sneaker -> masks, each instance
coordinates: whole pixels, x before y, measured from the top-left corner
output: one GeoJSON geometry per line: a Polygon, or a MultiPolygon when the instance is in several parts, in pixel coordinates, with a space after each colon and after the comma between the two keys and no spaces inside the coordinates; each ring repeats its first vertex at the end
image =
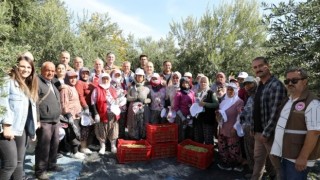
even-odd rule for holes
{"type": "Polygon", "coordinates": [[[40,174],[36,174],[36,178],[40,180],[49,180],[49,177],[46,172],[44,172],[40,174]]]}
{"type": "Polygon", "coordinates": [[[114,146],[111,147],[111,152],[113,153],[117,153],[117,148],[114,146]]]}
{"type": "Polygon", "coordinates": [[[57,172],[62,172],[63,170],[63,168],[59,166],[55,165],[57,166],[51,167],[53,168],[48,168],[48,171],[57,172]]]}
{"type": "Polygon", "coordinates": [[[233,170],[238,172],[242,172],[244,168],[241,166],[237,166],[236,168],[235,166],[233,170]]]}
{"type": "Polygon", "coordinates": [[[225,166],[221,164],[217,164],[217,165],[221,170],[225,170],[229,171],[233,169],[229,166],[225,166]]]}
{"type": "Polygon", "coordinates": [[[72,154],[72,157],[77,159],[84,160],[86,156],[84,156],[86,155],[80,152],[76,152],[78,153],[72,154]]]}
{"type": "Polygon", "coordinates": [[[85,154],[92,154],[92,151],[90,149],[86,148],[81,148],[80,151],[81,152],[85,154]]]}
{"type": "Polygon", "coordinates": [[[104,155],[105,153],[105,147],[102,147],[99,151],[99,153],[100,155],[104,155]]]}

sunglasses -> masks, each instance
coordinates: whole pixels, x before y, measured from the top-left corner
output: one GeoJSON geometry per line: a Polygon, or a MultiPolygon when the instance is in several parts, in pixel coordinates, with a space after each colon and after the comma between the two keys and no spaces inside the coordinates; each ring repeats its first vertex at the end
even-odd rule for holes
{"type": "Polygon", "coordinates": [[[298,79],[286,79],[284,80],[284,84],[288,85],[291,81],[292,84],[296,84],[300,81],[298,80],[303,80],[307,78],[298,78],[300,79],[296,78],[298,79]]]}

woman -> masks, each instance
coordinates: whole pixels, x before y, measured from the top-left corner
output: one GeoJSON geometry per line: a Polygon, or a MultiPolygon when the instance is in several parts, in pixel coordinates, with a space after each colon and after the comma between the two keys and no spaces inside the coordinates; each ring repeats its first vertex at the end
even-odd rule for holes
{"type": "Polygon", "coordinates": [[[66,75],[66,65],[64,64],[59,64],[55,67],[57,67],[56,70],[56,77],[61,84],[65,84],[64,80],[66,75]]]}
{"type": "Polygon", "coordinates": [[[237,85],[233,83],[229,83],[227,86],[227,90],[226,95],[219,106],[219,124],[218,147],[218,151],[221,159],[221,163],[217,164],[219,168],[225,170],[232,170],[232,167],[236,167],[235,171],[238,165],[240,165],[242,158],[241,150],[240,139],[236,131],[233,127],[237,121],[237,118],[243,106],[243,101],[237,96],[238,89],[237,85]]]}
{"type": "Polygon", "coordinates": [[[176,113],[174,110],[174,98],[176,94],[180,89],[180,84],[181,74],[177,71],[172,73],[172,77],[170,81],[171,81],[170,85],[166,87],[166,100],[165,105],[168,109],[168,113],[167,117],[168,121],[172,123],[175,121],[176,113]]]}
{"type": "Polygon", "coordinates": [[[71,145],[71,149],[72,155],[74,158],[81,159],[85,159],[85,154],[82,153],[78,151],[80,137],[76,137],[79,136],[80,126],[80,121],[82,108],[80,103],[79,96],[75,86],[76,85],[78,76],[76,72],[72,71],[68,71],[66,77],[65,84],[66,82],[66,88],[62,88],[60,92],[61,103],[62,113],[66,118],[67,116],[69,126],[71,126],[66,129],[67,132],[65,138],[67,144],[71,145]]]}
{"type": "Polygon", "coordinates": [[[193,139],[192,126],[192,119],[190,114],[190,110],[189,110],[191,106],[195,101],[195,94],[191,89],[191,83],[188,77],[182,77],[180,80],[180,91],[176,92],[176,94],[174,100],[174,111],[177,112],[176,122],[178,125],[178,129],[179,135],[178,133],[179,138],[179,142],[183,141],[185,139],[189,138],[193,139]]]}
{"type": "Polygon", "coordinates": [[[212,84],[211,89],[215,94],[216,92],[217,97],[220,103],[222,100],[222,99],[224,96],[226,92],[226,77],[224,73],[222,72],[218,72],[216,75],[216,80],[214,84],[212,84]]]}
{"type": "MultiPolygon", "coordinates": [[[[91,102],[91,95],[95,87],[93,83],[89,82],[90,70],[86,67],[84,67],[80,69],[80,77],[78,82],[77,80],[76,88],[79,95],[80,103],[83,109],[83,113],[87,114],[85,115],[90,115],[92,111],[91,102]]],[[[81,126],[80,133],[80,137],[81,145],[80,152],[87,154],[91,154],[92,152],[88,147],[88,139],[90,134],[93,130],[93,125],[88,125],[90,126],[81,126]]]]}
{"type": "MultiPolygon", "coordinates": [[[[117,150],[116,145],[116,140],[118,139],[119,131],[118,116],[112,110],[112,106],[118,105],[117,98],[118,100],[116,89],[110,85],[111,78],[108,73],[102,73],[99,77],[99,85],[94,89],[91,97],[91,101],[93,108],[93,112],[95,119],[96,123],[95,128],[95,133],[98,140],[99,140],[100,146],[99,154],[105,154],[105,148],[106,140],[109,139],[111,146],[111,152],[116,154],[117,150]]],[[[120,109],[118,109],[119,115],[120,113],[120,109]]]]}
{"type": "Polygon", "coordinates": [[[0,91],[0,104],[7,110],[1,114],[0,119],[0,159],[1,163],[0,170],[0,179],[8,180],[11,179],[18,180],[22,179],[24,174],[23,169],[24,159],[26,148],[25,148],[27,136],[35,140],[35,131],[38,127],[38,121],[36,107],[36,103],[38,99],[38,79],[36,75],[33,61],[29,58],[25,56],[19,56],[17,60],[17,64],[13,67],[9,75],[11,78],[6,79],[4,84],[0,91]],[[8,96],[3,96],[5,94],[8,96]]]}
{"type": "Polygon", "coordinates": [[[215,111],[219,106],[218,100],[216,96],[209,87],[209,81],[207,77],[206,76],[202,76],[199,80],[199,88],[196,94],[196,98],[199,104],[199,106],[204,107],[204,111],[198,114],[198,115],[194,120],[194,137],[196,142],[208,144],[213,144],[213,140],[215,132],[214,129],[214,124],[217,124],[215,117],[215,111]]]}
{"type": "Polygon", "coordinates": [[[145,75],[143,70],[139,68],[137,68],[135,72],[135,77],[134,81],[135,83],[130,88],[127,95],[127,99],[130,103],[128,110],[128,117],[127,122],[128,134],[130,139],[135,139],[139,140],[145,138],[146,134],[146,130],[145,126],[149,119],[149,109],[148,104],[151,103],[150,94],[150,89],[144,85],[145,81],[145,75]]]}
{"type": "Polygon", "coordinates": [[[149,121],[152,124],[158,124],[167,122],[166,119],[162,118],[161,118],[160,114],[165,105],[166,88],[161,84],[161,78],[159,74],[158,73],[154,73],[151,77],[150,82],[151,102],[150,108],[151,112],[151,117],[149,121]]]}

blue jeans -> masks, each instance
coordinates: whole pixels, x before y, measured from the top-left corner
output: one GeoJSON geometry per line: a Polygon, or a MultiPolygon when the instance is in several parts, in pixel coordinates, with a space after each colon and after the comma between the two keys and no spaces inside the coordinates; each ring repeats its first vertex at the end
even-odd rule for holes
{"type": "Polygon", "coordinates": [[[307,178],[308,172],[310,171],[310,167],[307,167],[305,170],[300,172],[295,169],[295,163],[292,162],[286,159],[282,159],[281,161],[281,165],[283,177],[283,180],[306,180],[307,178]]]}

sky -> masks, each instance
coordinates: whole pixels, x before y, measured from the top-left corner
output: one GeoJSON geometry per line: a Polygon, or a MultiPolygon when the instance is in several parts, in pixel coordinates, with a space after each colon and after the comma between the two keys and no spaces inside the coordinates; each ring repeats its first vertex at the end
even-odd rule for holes
{"type": "MultiPolygon", "coordinates": [[[[117,23],[126,36],[130,33],[134,34],[136,38],[144,38],[150,36],[154,39],[159,40],[162,36],[164,39],[170,30],[169,24],[173,22],[179,22],[189,16],[200,18],[205,12],[208,6],[212,11],[212,7],[218,7],[221,0],[62,0],[65,4],[69,11],[82,16],[83,12],[87,12],[90,14],[95,12],[104,13],[108,13],[111,18],[111,21],[117,23]]],[[[290,0],[259,0],[259,2],[265,2],[277,4],[282,1],[287,2],[290,0]]]]}

